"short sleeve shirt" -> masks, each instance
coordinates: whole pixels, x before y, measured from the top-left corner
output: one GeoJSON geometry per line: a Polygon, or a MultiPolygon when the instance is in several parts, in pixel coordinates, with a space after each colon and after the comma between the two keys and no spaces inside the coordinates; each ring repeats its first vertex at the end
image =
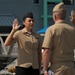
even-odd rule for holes
{"type": "Polygon", "coordinates": [[[43,43],[42,47],[44,48],[48,48],[51,50],[52,56],[51,54],[51,59],[52,63],[54,61],[61,61],[70,60],[74,60],[74,54],[73,50],[75,49],[75,30],[72,26],[68,25],[65,21],[61,20],[59,21],[53,25],[49,27],[46,31],[43,43]]]}
{"type": "Polygon", "coordinates": [[[18,65],[22,67],[30,67],[31,66],[36,69],[39,68],[38,61],[38,54],[37,50],[41,50],[41,38],[39,34],[35,33],[32,31],[32,33],[27,32],[27,31],[24,27],[24,29],[18,31],[17,30],[13,36],[13,39],[16,40],[17,44],[18,42],[18,65]]]}

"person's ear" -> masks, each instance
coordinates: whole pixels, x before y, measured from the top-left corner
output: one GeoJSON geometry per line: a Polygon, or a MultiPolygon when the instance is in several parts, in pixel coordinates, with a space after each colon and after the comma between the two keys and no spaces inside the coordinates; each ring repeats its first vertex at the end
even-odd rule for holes
{"type": "Polygon", "coordinates": [[[70,21],[71,20],[71,16],[69,16],[70,21]]]}
{"type": "Polygon", "coordinates": [[[54,16],[55,20],[57,20],[57,16],[56,15],[54,16]]]}
{"type": "Polygon", "coordinates": [[[69,16],[70,21],[72,22],[73,20],[72,16],[69,16]]]}

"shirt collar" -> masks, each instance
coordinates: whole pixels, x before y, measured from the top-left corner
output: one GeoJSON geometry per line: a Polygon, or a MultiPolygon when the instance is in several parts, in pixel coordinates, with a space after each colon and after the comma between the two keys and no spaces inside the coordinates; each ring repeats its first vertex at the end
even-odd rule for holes
{"type": "Polygon", "coordinates": [[[22,31],[22,33],[34,34],[35,34],[32,30],[31,33],[26,30],[28,29],[24,28],[20,31],[22,31]]]}
{"type": "Polygon", "coordinates": [[[66,23],[66,21],[64,20],[60,20],[58,21],[54,24],[61,23],[66,23]]]}

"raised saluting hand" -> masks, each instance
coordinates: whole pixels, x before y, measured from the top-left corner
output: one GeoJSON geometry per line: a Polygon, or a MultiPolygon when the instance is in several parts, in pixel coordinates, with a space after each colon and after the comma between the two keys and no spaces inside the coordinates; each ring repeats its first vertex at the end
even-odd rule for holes
{"type": "Polygon", "coordinates": [[[18,23],[18,20],[16,18],[13,22],[12,29],[16,31],[16,29],[17,31],[20,26],[18,23]]]}

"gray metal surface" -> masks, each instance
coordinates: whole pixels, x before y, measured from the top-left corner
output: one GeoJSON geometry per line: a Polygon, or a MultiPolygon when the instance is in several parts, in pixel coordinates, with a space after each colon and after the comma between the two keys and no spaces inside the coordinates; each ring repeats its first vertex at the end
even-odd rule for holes
{"type": "Polygon", "coordinates": [[[14,43],[10,46],[6,46],[8,47],[4,46],[4,42],[2,36],[8,36],[8,34],[0,34],[0,70],[4,69],[4,68],[16,59],[18,55],[18,54],[17,50],[18,52],[18,47],[16,43],[14,43]]]}

